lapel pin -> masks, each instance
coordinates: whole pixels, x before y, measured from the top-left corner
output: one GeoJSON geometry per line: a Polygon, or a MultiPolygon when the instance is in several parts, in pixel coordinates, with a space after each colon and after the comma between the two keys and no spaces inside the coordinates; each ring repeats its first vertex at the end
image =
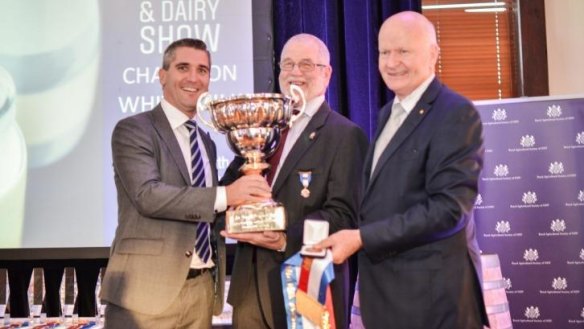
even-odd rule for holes
{"type": "Polygon", "coordinates": [[[425,113],[425,109],[420,109],[419,112],[420,115],[423,115],[425,113]]]}
{"type": "Polygon", "coordinates": [[[315,138],[316,133],[315,132],[311,132],[309,136],[309,139],[312,140],[315,138]]]}

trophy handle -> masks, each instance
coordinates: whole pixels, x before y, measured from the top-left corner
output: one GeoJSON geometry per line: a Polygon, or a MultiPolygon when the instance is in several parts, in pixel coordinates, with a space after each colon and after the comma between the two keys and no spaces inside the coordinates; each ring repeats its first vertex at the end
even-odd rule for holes
{"type": "Polygon", "coordinates": [[[298,113],[291,116],[290,120],[288,125],[291,127],[294,121],[296,121],[304,113],[306,106],[306,101],[304,93],[302,89],[296,85],[292,84],[290,87],[290,94],[293,96],[298,96],[302,101],[302,105],[298,113]]]}
{"type": "Polygon", "coordinates": [[[208,127],[212,129],[216,132],[220,132],[214,125],[205,119],[203,114],[204,112],[208,112],[210,116],[212,116],[210,104],[212,100],[212,96],[207,92],[201,94],[197,101],[197,110],[198,118],[208,127]]]}

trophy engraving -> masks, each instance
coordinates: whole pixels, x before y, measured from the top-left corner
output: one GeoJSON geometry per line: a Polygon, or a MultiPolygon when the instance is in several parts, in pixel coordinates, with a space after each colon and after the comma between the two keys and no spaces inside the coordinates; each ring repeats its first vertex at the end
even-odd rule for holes
{"type": "MultiPolygon", "coordinates": [[[[279,93],[268,93],[246,94],[219,99],[215,99],[207,93],[199,98],[197,107],[201,121],[209,127],[226,135],[228,143],[233,152],[245,158],[246,162],[240,169],[244,175],[259,174],[271,166],[264,159],[274,153],[278,146],[280,139],[280,132],[290,126],[303,114],[306,104],[302,89],[292,84],[290,93],[294,98],[279,93]],[[294,99],[300,99],[300,112],[293,115],[293,108],[298,103],[294,99]],[[212,124],[204,119],[204,112],[209,112],[212,124]]],[[[286,217],[284,207],[279,203],[271,199],[265,202],[244,204],[226,211],[226,229],[228,233],[236,233],[285,230],[286,226],[286,217]]]]}

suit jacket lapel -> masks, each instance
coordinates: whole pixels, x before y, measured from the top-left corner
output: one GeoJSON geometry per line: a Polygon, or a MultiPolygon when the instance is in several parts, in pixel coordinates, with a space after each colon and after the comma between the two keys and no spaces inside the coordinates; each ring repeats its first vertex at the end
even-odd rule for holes
{"type": "MultiPolygon", "coordinates": [[[[440,82],[435,78],[430,84],[420,99],[395,134],[381,155],[378,161],[368,186],[371,186],[372,182],[377,178],[382,167],[391,157],[399,147],[414,131],[418,127],[420,123],[431,109],[431,105],[437,96],[441,87],[440,82]]],[[[380,132],[378,127],[378,133],[375,142],[380,132]]],[[[389,117],[387,114],[386,122],[389,117]]]]}
{"type": "Polygon", "coordinates": [[[296,166],[296,164],[319,137],[318,130],[324,125],[331,110],[327,103],[325,101],[311,119],[303,131],[286,157],[274,184],[273,187],[273,194],[276,195],[286,179],[290,174],[294,174],[293,170],[296,166]]]}
{"type": "Polygon", "coordinates": [[[179,145],[177,140],[163,111],[159,103],[152,111],[153,125],[160,137],[163,143],[166,144],[184,180],[186,185],[190,185],[191,180],[189,176],[188,170],[179,145]]]}

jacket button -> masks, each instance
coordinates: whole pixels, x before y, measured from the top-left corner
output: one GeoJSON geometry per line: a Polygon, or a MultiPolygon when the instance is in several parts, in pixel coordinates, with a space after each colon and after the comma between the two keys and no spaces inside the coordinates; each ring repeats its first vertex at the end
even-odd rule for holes
{"type": "Polygon", "coordinates": [[[186,251],[185,254],[186,257],[191,257],[193,253],[191,252],[193,251],[186,251]]]}

